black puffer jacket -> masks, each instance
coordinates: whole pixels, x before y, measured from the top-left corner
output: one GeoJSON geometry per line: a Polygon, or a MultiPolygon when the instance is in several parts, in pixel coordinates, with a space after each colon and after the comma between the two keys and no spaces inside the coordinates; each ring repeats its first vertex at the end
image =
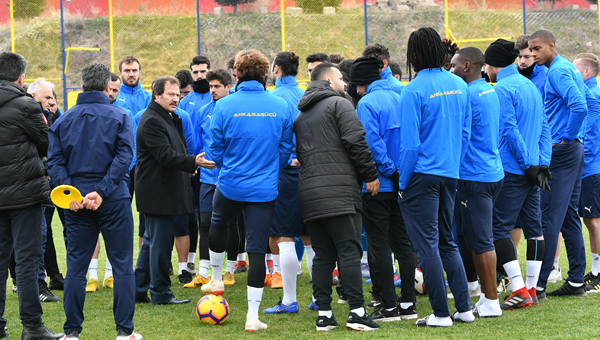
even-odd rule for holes
{"type": "Polygon", "coordinates": [[[44,175],[45,171],[42,158],[46,157],[48,146],[47,125],[43,119],[43,111],[41,105],[25,92],[21,87],[14,83],[6,81],[0,81],[0,210],[9,210],[23,208],[37,204],[46,204],[50,203],[49,197],[50,189],[48,182],[44,175]]]}
{"type": "Polygon", "coordinates": [[[354,213],[358,210],[362,211],[362,202],[360,194],[363,181],[370,182],[378,178],[378,172],[365,138],[365,131],[351,103],[331,88],[328,81],[320,80],[311,82],[304,95],[299,101],[298,108],[301,111],[294,123],[294,131],[296,135],[296,153],[301,166],[299,181],[300,199],[304,218],[304,222],[334,216],[354,213]]]}

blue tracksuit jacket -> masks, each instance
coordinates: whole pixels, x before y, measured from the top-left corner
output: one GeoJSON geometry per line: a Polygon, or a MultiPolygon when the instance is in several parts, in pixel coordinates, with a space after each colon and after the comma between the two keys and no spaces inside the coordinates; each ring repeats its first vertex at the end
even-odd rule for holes
{"type": "MultiPolygon", "coordinates": [[[[205,159],[212,160],[208,149],[211,139],[209,131],[211,122],[211,120],[216,103],[215,101],[211,101],[210,103],[202,107],[199,114],[200,124],[196,128],[199,137],[196,144],[196,148],[201,152],[205,152],[205,159]]],[[[200,182],[213,185],[216,185],[219,173],[219,169],[203,169],[200,170],[200,182]]]]}
{"type": "MultiPolygon", "coordinates": [[[[293,76],[288,76],[276,79],[275,89],[270,93],[282,98],[288,103],[288,106],[293,122],[299,114],[299,110],[297,108],[299,100],[303,96],[305,91],[297,86],[296,78],[293,76]]],[[[295,133],[294,135],[292,152],[288,164],[289,165],[293,159],[297,158],[295,151],[295,133]]]]}
{"type": "Polygon", "coordinates": [[[600,102],[597,96],[592,92],[593,88],[597,93],[600,92],[600,87],[598,87],[596,77],[588,79],[585,84],[590,88],[586,92],[586,101],[588,108],[588,114],[586,124],[586,132],[583,143],[584,149],[584,164],[582,178],[597,174],[600,174],[600,121],[598,118],[600,115],[600,102]],[[595,80],[592,82],[588,81],[591,79],[595,80]]]}
{"type": "Polygon", "coordinates": [[[545,96],[545,88],[547,77],[548,68],[544,65],[541,66],[536,64],[533,72],[529,79],[536,87],[540,92],[543,99],[545,96]]]}
{"type": "Polygon", "coordinates": [[[564,141],[569,143],[576,138],[582,140],[584,135],[585,125],[585,119],[588,113],[585,97],[585,85],[581,74],[575,66],[569,61],[558,54],[550,65],[547,76],[545,102],[545,108],[551,133],[552,143],[558,143],[564,141]]]}
{"type": "Polygon", "coordinates": [[[462,157],[466,151],[471,132],[471,108],[467,85],[462,79],[440,68],[438,69],[425,69],[420,71],[415,79],[405,86],[402,92],[400,105],[401,121],[400,172],[400,189],[405,189],[409,183],[413,172],[457,179],[459,178],[459,168],[462,157]]]}
{"type": "MultiPolygon", "coordinates": [[[[380,192],[393,192],[395,191],[391,176],[399,167],[398,161],[400,154],[400,96],[392,90],[387,80],[381,79],[370,84],[367,88],[367,93],[359,102],[357,108],[357,114],[365,129],[366,134],[365,136],[378,170],[379,174],[380,188],[380,192]]],[[[366,193],[366,185],[363,185],[363,193],[366,193]]]]}
{"type": "Polygon", "coordinates": [[[279,173],[288,163],[292,147],[293,123],[289,113],[288,104],[282,99],[266,92],[264,86],[257,81],[245,81],[237,86],[237,93],[221,99],[216,103],[211,120],[210,131],[211,141],[209,147],[210,156],[220,170],[217,186],[224,196],[234,201],[253,202],[266,202],[275,200],[278,194],[279,173]]]}
{"type": "Polygon", "coordinates": [[[135,87],[131,87],[124,84],[121,85],[120,92],[117,96],[116,100],[113,104],[128,110],[131,114],[135,114],[141,110],[145,110],[149,104],[151,100],[151,94],[143,89],[139,82],[135,87]]]}
{"type": "Polygon", "coordinates": [[[386,80],[393,91],[399,95],[401,95],[401,93],[404,87],[404,85],[392,75],[391,69],[388,67],[382,71],[380,75],[381,75],[382,79],[386,80]]]}
{"type": "Polygon", "coordinates": [[[460,167],[460,179],[465,180],[479,182],[497,182],[504,178],[504,173],[501,159],[498,148],[499,142],[499,131],[500,109],[499,100],[494,88],[483,79],[479,79],[468,84],[472,115],[471,132],[471,138],[466,152],[460,167]]]}
{"type": "MultiPolygon", "coordinates": [[[[199,117],[201,108],[212,101],[211,93],[209,92],[202,94],[193,91],[180,101],[178,107],[182,109],[188,113],[192,122],[193,122],[194,126],[198,126],[201,121],[199,117]]],[[[194,136],[195,140],[201,139],[198,135],[198,130],[197,132],[195,128],[194,132],[194,136]]],[[[195,154],[199,153],[199,149],[190,149],[188,146],[188,150],[193,150],[195,154]]]]}
{"type": "Polygon", "coordinates": [[[110,104],[110,99],[102,92],[94,91],[80,93],[77,100],[77,104],[57,120],[49,129],[49,144],[47,170],[55,185],[67,184],[75,186],[84,196],[89,193],[95,191],[106,201],[130,198],[127,182],[129,177],[129,166],[133,157],[133,132],[130,118],[125,111],[110,104]]]}
{"type": "Polygon", "coordinates": [[[525,77],[519,74],[515,65],[509,65],[498,73],[495,88],[500,104],[500,143],[499,148],[503,166],[505,171],[513,174],[524,175],[524,171],[532,165],[550,165],[551,155],[551,149],[550,132],[547,118],[544,112],[544,105],[537,89],[533,83],[525,77]]]}

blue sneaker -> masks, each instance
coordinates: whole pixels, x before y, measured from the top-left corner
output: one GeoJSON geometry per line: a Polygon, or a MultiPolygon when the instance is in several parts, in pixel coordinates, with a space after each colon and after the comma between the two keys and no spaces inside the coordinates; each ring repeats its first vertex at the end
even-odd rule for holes
{"type": "Polygon", "coordinates": [[[394,281],[394,286],[399,288],[400,286],[401,288],[401,280],[399,277],[398,279],[394,281]]]}
{"type": "Polygon", "coordinates": [[[268,314],[273,314],[294,313],[298,313],[299,311],[298,305],[297,302],[293,302],[293,303],[287,306],[283,304],[281,300],[274,306],[274,307],[263,310],[263,313],[268,314]]]}
{"type": "Polygon", "coordinates": [[[372,283],[372,279],[369,279],[364,282],[366,284],[371,284],[372,283]]]}
{"type": "Polygon", "coordinates": [[[309,310],[319,311],[318,310],[318,308],[315,302],[311,302],[311,304],[309,306],[309,310]]]}

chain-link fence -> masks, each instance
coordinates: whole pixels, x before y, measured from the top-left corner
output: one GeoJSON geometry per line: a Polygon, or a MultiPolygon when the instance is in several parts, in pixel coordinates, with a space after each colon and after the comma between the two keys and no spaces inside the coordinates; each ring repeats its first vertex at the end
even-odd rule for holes
{"type": "Polygon", "coordinates": [[[80,86],[79,72],[87,63],[96,62],[112,65],[117,73],[119,59],[130,54],[137,56],[142,64],[142,84],[147,87],[156,76],[173,75],[180,69],[188,69],[190,60],[199,52],[209,57],[214,67],[222,67],[241,49],[258,49],[270,58],[283,49],[295,52],[301,57],[299,80],[307,79],[305,56],[314,52],[337,53],[347,58],[359,58],[366,42],[383,44],[389,48],[392,60],[398,62],[406,75],[406,45],[410,32],[422,26],[432,26],[444,37],[448,37],[460,43],[461,47],[474,46],[484,50],[490,42],[500,37],[515,39],[526,30],[529,34],[544,27],[556,33],[558,52],[570,59],[580,52],[597,52],[599,46],[598,9],[593,0],[445,0],[171,0],[4,0],[8,5],[0,8],[0,50],[5,51],[13,49],[25,56],[29,63],[27,78],[45,77],[54,81],[60,101],[64,88],[71,92],[80,86]],[[14,17],[14,40],[11,37],[9,5],[12,1],[14,17]],[[112,8],[112,45],[109,13],[112,8]],[[63,77],[63,66],[67,71],[63,77]]]}

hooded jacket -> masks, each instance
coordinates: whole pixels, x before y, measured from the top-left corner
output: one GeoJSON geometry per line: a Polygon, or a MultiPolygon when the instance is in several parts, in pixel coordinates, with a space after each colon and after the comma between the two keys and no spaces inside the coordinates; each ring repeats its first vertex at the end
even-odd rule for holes
{"type": "MultiPolygon", "coordinates": [[[[400,96],[393,91],[386,80],[382,79],[373,82],[367,88],[367,93],[359,102],[357,108],[357,114],[366,132],[366,139],[379,173],[380,187],[380,192],[395,192],[394,184],[391,178],[392,174],[397,171],[399,166],[398,162],[399,158],[400,142],[400,96]]],[[[361,192],[366,193],[366,184],[361,192]]]]}
{"type": "Polygon", "coordinates": [[[552,143],[559,143],[563,141],[570,143],[575,139],[583,140],[586,125],[585,120],[588,112],[586,103],[585,92],[586,87],[583,81],[583,77],[576,67],[569,61],[558,54],[552,62],[548,70],[546,86],[546,94],[544,98],[545,109],[551,134],[552,143]]]}
{"type": "Polygon", "coordinates": [[[114,103],[115,106],[121,107],[127,110],[133,115],[141,110],[145,110],[148,106],[151,101],[151,94],[147,91],[142,88],[141,83],[138,83],[134,88],[124,84],[125,83],[121,84],[120,91],[114,103]]]}
{"type": "Polygon", "coordinates": [[[296,153],[301,166],[299,177],[299,194],[305,223],[310,221],[339,215],[352,214],[362,210],[361,188],[363,182],[371,182],[378,178],[378,172],[365,137],[365,131],[351,103],[330,87],[329,82],[325,80],[318,80],[310,83],[304,95],[298,103],[299,114],[294,123],[294,131],[296,135],[296,153]]]}
{"type": "Polygon", "coordinates": [[[533,83],[525,77],[519,74],[515,65],[511,65],[500,70],[497,76],[497,82],[494,88],[498,96],[500,104],[500,134],[499,149],[502,160],[504,171],[518,175],[525,175],[524,171],[532,165],[550,165],[551,155],[551,149],[550,132],[547,118],[544,112],[544,107],[538,91],[533,83]]]}
{"type": "Polygon", "coordinates": [[[212,116],[209,132],[211,139],[209,147],[210,156],[220,170],[217,186],[222,194],[230,200],[245,202],[267,202],[275,200],[278,194],[279,173],[288,163],[292,147],[293,123],[290,116],[287,103],[282,99],[265,91],[265,86],[254,79],[237,84],[237,93],[220,99],[216,104],[212,116]]]}
{"type": "Polygon", "coordinates": [[[42,106],[29,95],[18,85],[11,82],[0,80],[0,211],[24,208],[38,204],[49,203],[50,188],[45,173],[43,158],[47,156],[48,142],[47,125],[44,121],[42,106]]]}

